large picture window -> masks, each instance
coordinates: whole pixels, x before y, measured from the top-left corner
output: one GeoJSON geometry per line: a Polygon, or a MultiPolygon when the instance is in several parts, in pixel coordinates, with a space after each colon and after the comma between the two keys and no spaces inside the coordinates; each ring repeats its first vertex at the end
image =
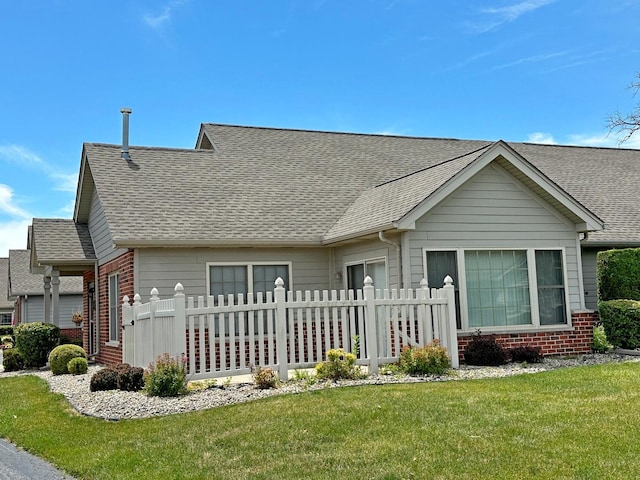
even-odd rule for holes
{"type": "Polygon", "coordinates": [[[458,327],[467,330],[552,325],[567,324],[567,309],[563,250],[524,249],[502,250],[459,250],[425,251],[425,271],[430,287],[441,287],[444,275],[453,276],[456,289],[456,308],[458,315],[458,327]],[[458,282],[458,269],[460,265],[458,282]]]}
{"type": "Polygon", "coordinates": [[[119,276],[116,272],[108,277],[109,317],[109,342],[119,342],[119,324],[118,320],[119,306],[119,276]]]}

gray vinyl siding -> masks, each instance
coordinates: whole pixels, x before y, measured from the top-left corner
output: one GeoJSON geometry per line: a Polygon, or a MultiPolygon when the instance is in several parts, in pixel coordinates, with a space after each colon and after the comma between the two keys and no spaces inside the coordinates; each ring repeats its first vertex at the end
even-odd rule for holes
{"type": "MultiPolygon", "coordinates": [[[[78,295],[59,295],[59,328],[75,328],[75,324],[71,320],[72,313],[77,310],[82,311],[83,307],[83,298],[81,294],[78,295]]],[[[30,295],[24,303],[25,307],[23,310],[23,323],[41,322],[51,322],[51,318],[45,320],[44,313],[44,295],[30,295]]]]}
{"type": "MultiPolygon", "coordinates": [[[[375,239],[347,245],[335,248],[334,252],[335,264],[335,273],[339,272],[342,276],[342,283],[335,282],[335,289],[346,289],[347,285],[347,280],[345,274],[345,268],[346,264],[361,263],[365,261],[385,257],[386,259],[387,277],[387,284],[388,288],[397,288],[397,271],[396,250],[394,247],[375,239]]],[[[399,243],[399,238],[395,237],[389,237],[389,240],[395,243],[399,243]]],[[[362,289],[362,286],[357,287],[362,289]]]]}
{"type": "Polygon", "coordinates": [[[89,214],[88,226],[93,243],[95,253],[99,264],[101,265],[116,258],[127,251],[126,249],[114,249],[112,237],[96,190],[94,190],[92,198],[91,207],[89,214]]]}
{"type": "Polygon", "coordinates": [[[303,290],[329,289],[332,275],[331,252],[330,248],[284,248],[190,249],[165,249],[149,248],[136,250],[136,269],[134,289],[141,295],[143,301],[147,301],[152,288],[157,288],[161,298],[166,298],[174,294],[174,286],[179,282],[183,284],[186,296],[195,296],[206,295],[207,263],[226,262],[236,262],[240,264],[255,262],[268,262],[274,264],[291,261],[291,287],[295,290],[303,290]]]}
{"type": "Polygon", "coordinates": [[[410,257],[411,271],[410,278],[412,287],[416,288],[424,275],[423,249],[448,249],[463,248],[467,249],[564,248],[567,276],[566,280],[569,296],[569,302],[571,310],[584,308],[581,303],[577,245],[577,234],[572,224],[499,166],[489,165],[463,185],[416,223],[416,230],[405,233],[410,257]]]}
{"type": "Polygon", "coordinates": [[[23,304],[22,317],[21,321],[24,323],[40,322],[44,322],[47,320],[44,317],[44,296],[40,295],[41,296],[30,295],[26,300],[26,302],[23,298],[23,304]]]}

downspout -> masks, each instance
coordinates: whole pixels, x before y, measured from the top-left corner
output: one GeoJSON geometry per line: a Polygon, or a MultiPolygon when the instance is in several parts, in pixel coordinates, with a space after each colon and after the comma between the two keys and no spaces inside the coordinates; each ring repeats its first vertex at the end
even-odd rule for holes
{"type": "Polygon", "coordinates": [[[397,273],[397,281],[398,289],[403,288],[402,265],[401,260],[401,248],[400,244],[391,241],[385,237],[383,231],[379,231],[379,238],[381,242],[388,244],[395,247],[396,251],[397,273]]]}
{"type": "MultiPolygon", "coordinates": [[[[99,353],[100,347],[99,335],[100,333],[99,324],[99,302],[98,287],[99,283],[98,270],[99,270],[97,260],[94,265],[94,292],[92,301],[95,305],[95,316],[94,320],[95,330],[95,339],[94,352],[90,355],[95,359],[99,353]]],[[[91,326],[89,323],[89,335],[91,335],[91,326]]],[[[91,306],[88,307],[91,309],[91,306]]]]}

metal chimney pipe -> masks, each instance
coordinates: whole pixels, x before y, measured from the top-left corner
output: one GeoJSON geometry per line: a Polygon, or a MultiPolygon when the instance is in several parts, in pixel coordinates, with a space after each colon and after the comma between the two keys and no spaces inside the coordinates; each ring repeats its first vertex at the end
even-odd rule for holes
{"type": "Polygon", "coordinates": [[[123,116],[122,134],[122,138],[121,157],[126,160],[131,160],[129,152],[129,116],[133,111],[129,108],[124,107],[120,110],[123,116]]]}

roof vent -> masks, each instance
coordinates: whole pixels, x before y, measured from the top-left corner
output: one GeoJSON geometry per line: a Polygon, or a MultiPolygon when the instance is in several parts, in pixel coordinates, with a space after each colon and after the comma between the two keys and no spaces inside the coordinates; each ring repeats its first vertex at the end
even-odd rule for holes
{"type": "Polygon", "coordinates": [[[129,116],[133,111],[129,108],[124,107],[120,110],[123,116],[122,135],[122,139],[121,158],[127,160],[131,160],[129,152],[129,116]]]}

